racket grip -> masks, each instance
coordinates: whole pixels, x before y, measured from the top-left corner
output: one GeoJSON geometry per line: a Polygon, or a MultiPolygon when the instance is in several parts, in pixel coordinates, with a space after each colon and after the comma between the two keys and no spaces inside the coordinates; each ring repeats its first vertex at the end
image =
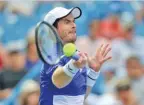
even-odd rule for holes
{"type": "Polygon", "coordinates": [[[73,56],[72,55],[72,59],[77,60],[75,61],[79,60],[80,56],[79,57],[78,52],[75,52],[73,56]]]}

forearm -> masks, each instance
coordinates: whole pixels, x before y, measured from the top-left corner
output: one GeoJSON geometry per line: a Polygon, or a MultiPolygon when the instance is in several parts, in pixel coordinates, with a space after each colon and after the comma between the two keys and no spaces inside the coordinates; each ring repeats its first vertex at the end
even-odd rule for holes
{"type": "Polygon", "coordinates": [[[87,86],[87,88],[85,98],[86,99],[91,91],[92,87],[91,86],[87,86]]]}
{"type": "Polygon", "coordinates": [[[100,72],[95,72],[93,69],[89,68],[88,67],[89,70],[87,74],[87,84],[86,82],[87,88],[85,98],[86,99],[91,91],[91,90],[95,83],[97,78],[98,78],[100,72]]]}
{"type": "Polygon", "coordinates": [[[52,77],[53,84],[57,87],[60,88],[64,87],[70,83],[72,79],[73,78],[69,76],[64,72],[63,67],[58,67],[55,71],[52,77]]]}
{"type": "Polygon", "coordinates": [[[66,65],[62,67],[58,67],[54,72],[52,76],[52,81],[54,85],[58,88],[62,88],[69,84],[72,80],[75,75],[78,71],[78,68],[74,66],[73,62],[71,59],[66,65]]]}

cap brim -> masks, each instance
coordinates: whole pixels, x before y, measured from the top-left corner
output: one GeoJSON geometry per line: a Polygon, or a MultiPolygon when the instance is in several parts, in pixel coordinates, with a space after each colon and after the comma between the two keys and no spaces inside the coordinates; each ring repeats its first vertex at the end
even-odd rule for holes
{"type": "Polygon", "coordinates": [[[82,15],[82,12],[80,8],[79,7],[76,7],[72,8],[70,12],[69,11],[69,15],[71,12],[72,14],[76,20],[78,18],[82,15]]]}
{"type": "Polygon", "coordinates": [[[68,10],[70,11],[66,12],[68,13],[59,18],[63,18],[67,16],[72,13],[72,14],[74,18],[75,19],[79,18],[82,14],[82,12],[80,8],[79,7],[75,7],[71,9],[68,10]]]}

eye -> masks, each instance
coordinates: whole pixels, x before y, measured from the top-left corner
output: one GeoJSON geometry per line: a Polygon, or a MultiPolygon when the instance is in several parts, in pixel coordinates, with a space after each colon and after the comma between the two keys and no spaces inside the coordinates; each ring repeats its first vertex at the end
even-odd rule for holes
{"type": "Polygon", "coordinates": [[[69,24],[71,22],[69,20],[65,20],[65,24],[69,24]]]}

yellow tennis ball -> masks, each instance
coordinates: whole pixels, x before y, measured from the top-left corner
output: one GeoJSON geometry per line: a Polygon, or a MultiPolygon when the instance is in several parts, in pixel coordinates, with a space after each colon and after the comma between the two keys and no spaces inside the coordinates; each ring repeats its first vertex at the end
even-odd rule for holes
{"type": "Polygon", "coordinates": [[[69,44],[65,44],[63,48],[63,53],[64,51],[65,56],[69,57],[73,55],[76,51],[76,46],[72,43],[67,43],[69,44]]]}

